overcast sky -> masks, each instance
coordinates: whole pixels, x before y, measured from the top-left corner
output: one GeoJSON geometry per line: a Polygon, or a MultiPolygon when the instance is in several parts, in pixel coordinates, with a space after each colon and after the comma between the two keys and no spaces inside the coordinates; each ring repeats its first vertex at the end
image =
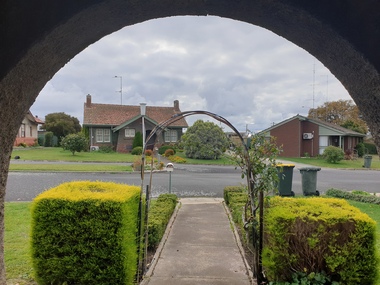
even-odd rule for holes
{"type": "MultiPolygon", "coordinates": [[[[209,17],[175,17],[153,20],[127,27],[103,38],[86,49],[75,57],[48,82],[37,98],[31,109],[32,113],[43,119],[49,113],[64,112],[83,121],[83,106],[87,94],[92,94],[92,103],[121,104],[120,79],[114,76],[122,76],[122,105],[137,105],[144,101],[150,106],[172,106],[174,100],[179,100],[181,111],[205,110],[223,116],[240,131],[250,130],[256,132],[297,114],[307,115],[309,108],[319,106],[326,101],[347,100],[351,98],[339,81],[317,60],[307,52],[283,38],[265,29],[245,23],[223,18],[207,16],[209,17]]],[[[207,117],[195,117],[186,117],[190,126],[196,119],[211,120],[207,117]]]]}

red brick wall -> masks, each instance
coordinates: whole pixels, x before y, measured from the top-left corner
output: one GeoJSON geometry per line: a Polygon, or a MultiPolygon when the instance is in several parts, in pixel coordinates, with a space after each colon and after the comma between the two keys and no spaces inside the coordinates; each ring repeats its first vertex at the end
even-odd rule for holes
{"type": "Polygon", "coordinates": [[[301,126],[301,135],[300,139],[301,143],[301,151],[300,156],[304,156],[306,152],[307,153],[312,157],[317,156],[319,152],[319,127],[318,125],[311,122],[306,121],[302,121],[301,126]],[[302,138],[303,133],[311,133],[314,135],[313,139],[309,139],[305,140],[302,138]]]}
{"type": "Polygon", "coordinates": [[[281,147],[282,145],[282,151],[280,156],[287,157],[300,157],[300,122],[297,118],[293,120],[288,122],[270,131],[270,135],[276,138],[276,144],[281,147]]]}

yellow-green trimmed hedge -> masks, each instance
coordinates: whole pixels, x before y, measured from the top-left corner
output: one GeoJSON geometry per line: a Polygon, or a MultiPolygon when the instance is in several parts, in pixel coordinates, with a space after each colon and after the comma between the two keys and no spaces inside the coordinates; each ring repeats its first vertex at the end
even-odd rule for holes
{"type": "Polygon", "coordinates": [[[351,206],[344,200],[332,198],[283,198],[278,196],[270,199],[269,205],[266,209],[264,219],[265,234],[263,256],[263,265],[270,281],[286,281],[291,280],[291,274],[295,272],[315,273],[323,271],[334,280],[346,285],[361,284],[373,284],[377,277],[377,258],[375,246],[375,233],[376,223],[368,216],[355,207],[351,206]]]}
{"type": "Polygon", "coordinates": [[[140,187],[106,182],[96,182],[82,181],[76,182],[64,183],[41,194],[33,200],[32,211],[32,255],[35,278],[39,284],[127,284],[133,284],[137,270],[138,248],[137,233],[140,187]]]}

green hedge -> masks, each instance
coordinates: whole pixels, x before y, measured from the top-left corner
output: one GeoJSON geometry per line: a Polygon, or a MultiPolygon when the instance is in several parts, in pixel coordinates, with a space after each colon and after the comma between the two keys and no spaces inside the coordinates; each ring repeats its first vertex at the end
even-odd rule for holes
{"type": "Polygon", "coordinates": [[[33,201],[32,210],[32,256],[35,278],[40,285],[57,284],[134,284],[137,270],[137,235],[138,215],[140,191],[139,187],[113,183],[84,181],[65,183],[60,185],[41,194],[33,201]]]}
{"type": "Polygon", "coordinates": [[[303,272],[307,274],[324,272],[334,281],[347,285],[359,284],[364,285],[374,284],[377,274],[377,260],[375,244],[375,231],[376,223],[365,214],[341,199],[314,197],[316,198],[284,198],[276,196],[270,199],[269,204],[265,211],[264,222],[265,233],[264,238],[263,265],[270,281],[292,281],[292,273],[303,272]]]}
{"type": "Polygon", "coordinates": [[[177,196],[174,194],[161,194],[157,199],[152,205],[149,210],[148,227],[148,247],[152,250],[156,248],[159,244],[165,232],[168,223],[172,215],[177,203],[177,196]]]}
{"type": "Polygon", "coordinates": [[[340,190],[332,188],[326,191],[326,195],[329,196],[333,197],[340,198],[357,201],[366,203],[379,204],[380,204],[380,197],[374,195],[362,194],[355,192],[350,193],[350,192],[340,190]]]}
{"type": "Polygon", "coordinates": [[[164,155],[166,151],[166,150],[171,149],[173,150],[174,154],[176,154],[176,151],[174,146],[170,145],[164,145],[160,147],[158,151],[160,155],[164,155]]]}

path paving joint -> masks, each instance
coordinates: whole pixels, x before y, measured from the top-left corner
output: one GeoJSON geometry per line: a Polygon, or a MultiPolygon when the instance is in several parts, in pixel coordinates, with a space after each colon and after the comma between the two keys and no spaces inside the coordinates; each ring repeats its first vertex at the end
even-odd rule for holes
{"type": "Polygon", "coordinates": [[[164,237],[158,249],[154,259],[141,285],[187,285],[194,284],[217,285],[238,285],[253,284],[252,279],[239,238],[231,223],[222,198],[185,198],[180,200],[180,204],[172,218],[164,237]]]}

